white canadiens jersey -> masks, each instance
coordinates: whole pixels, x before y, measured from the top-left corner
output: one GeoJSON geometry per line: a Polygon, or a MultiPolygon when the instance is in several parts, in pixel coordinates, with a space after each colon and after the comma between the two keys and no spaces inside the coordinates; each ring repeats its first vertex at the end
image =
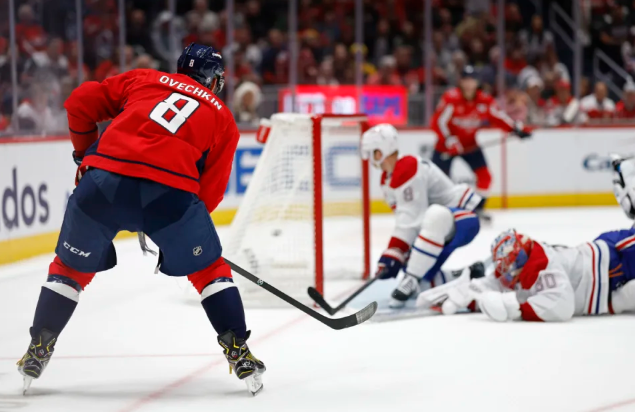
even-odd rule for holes
{"type": "MultiPolygon", "coordinates": [[[[472,211],[483,199],[466,184],[454,184],[447,175],[431,162],[414,156],[404,156],[397,161],[394,171],[391,175],[383,174],[381,180],[381,185],[386,201],[394,211],[396,215],[396,226],[392,236],[410,245],[414,242],[421,228],[424,213],[430,204],[438,204],[453,208],[457,208],[472,211]]],[[[455,219],[461,218],[457,213],[455,219]]]]}
{"type": "MultiPolygon", "coordinates": [[[[522,319],[533,321],[567,321],[573,316],[611,313],[609,301],[610,290],[609,281],[609,250],[607,244],[601,240],[592,241],[572,248],[546,245],[535,241],[531,254],[520,275],[519,282],[516,287],[516,295],[519,301],[522,319]]],[[[471,281],[484,288],[508,292],[493,275],[471,281]]]]}

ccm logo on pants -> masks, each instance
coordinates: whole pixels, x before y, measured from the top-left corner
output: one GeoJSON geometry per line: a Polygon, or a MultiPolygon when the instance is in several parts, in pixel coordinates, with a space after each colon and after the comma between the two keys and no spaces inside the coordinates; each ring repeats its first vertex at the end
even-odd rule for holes
{"type": "Polygon", "coordinates": [[[82,257],[89,257],[92,252],[90,252],[86,253],[70,245],[66,242],[64,242],[64,247],[73,253],[82,257]]]}

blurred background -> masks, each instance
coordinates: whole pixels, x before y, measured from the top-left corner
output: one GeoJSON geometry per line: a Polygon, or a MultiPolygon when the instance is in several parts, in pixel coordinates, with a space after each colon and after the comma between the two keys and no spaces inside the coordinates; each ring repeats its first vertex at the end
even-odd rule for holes
{"type": "Polygon", "coordinates": [[[260,119],[281,111],[350,113],[366,112],[374,122],[388,121],[398,125],[426,126],[439,97],[447,88],[455,86],[463,65],[475,65],[483,88],[492,93],[513,119],[545,127],[554,127],[566,123],[577,125],[635,122],[635,85],[631,77],[635,71],[635,0],[625,0],[389,0],[0,0],[0,136],[22,136],[66,134],[67,128],[63,103],[73,88],[84,81],[104,79],[130,69],[147,67],[171,72],[183,47],[192,41],[216,47],[225,57],[227,84],[222,96],[243,130],[255,127],[260,119]]]}

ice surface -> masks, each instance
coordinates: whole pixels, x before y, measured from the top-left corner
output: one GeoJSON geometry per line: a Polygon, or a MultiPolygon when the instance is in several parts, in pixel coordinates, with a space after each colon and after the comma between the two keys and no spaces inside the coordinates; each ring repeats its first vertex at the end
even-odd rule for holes
{"type": "MultiPolygon", "coordinates": [[[[118,243],[119,266],[98,276],[82,295],[78,309],[58,343],[53,360],[41,379],[33,382],[30,396],[21,396],[22,380],[14,366],[28,345],[28,334],[40,286],[43,282],[51,256],[0,267],[0,411],[92,412],[175,411],[382,411],[620,411],[635,410],[635,387],[632,376],[635,369],[635,320],[632,316],[580,318],[566,324],[492,323],[481,314],[423,318],[387,323],[370,324],[335,332],[293,309],[247,310],[247,321],[254,334],[249,346],[267,365],[264,391],[254,399],[234,376],[228,376],[228,367],[216,343],[216,336],[198,303],[185,293],[185,283],[153,273],[155,258],[142,256],[134,239],[118,243]]],[[[538,239],[553,243],[576,244],[596,237],[600,232],[629,226],[619,207],[495,212],[493,227],[483,228],[475,242],[452,256],[446,267],[458,268],[483,257],[496,233],[511,226],[538,239]]],[[[386,215],[373,218],[373,259],[380,254],[390,235],[393,220],[386,215]]],[[[384,299],[392,285],[383,282],[353,303],[358,306],[374,298],[384,299]]],[[[326,285],[331,298],[345,289],[340,282],[326,285]]],[[[341,250],[347,245],[330,242],[326,247],[341,250]]],[[[348,283],[347,288],[360,284],[348,283]]]]}

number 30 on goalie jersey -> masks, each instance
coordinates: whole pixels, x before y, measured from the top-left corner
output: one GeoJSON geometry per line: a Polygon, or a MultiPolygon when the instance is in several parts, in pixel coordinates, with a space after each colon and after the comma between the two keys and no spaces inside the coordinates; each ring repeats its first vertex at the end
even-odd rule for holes
{"type": "Polygon", "coordinates": [[[232,162],[239,136],[233,115],[211,91],[185,75],[137,69],[109,78],[101,83],[86,82],[74,91],[65,104],[69,117],[69,126],[74,147],[79,153],[85,150],[84,165],[99,168],[124,175],[149,179],[179,189],[194,193],[204,202],[209,211],[214,210],[222,198],[230,175],[232,162]],[[96,123],[110,119],[114,119],[98,140],[96,123]]]}

